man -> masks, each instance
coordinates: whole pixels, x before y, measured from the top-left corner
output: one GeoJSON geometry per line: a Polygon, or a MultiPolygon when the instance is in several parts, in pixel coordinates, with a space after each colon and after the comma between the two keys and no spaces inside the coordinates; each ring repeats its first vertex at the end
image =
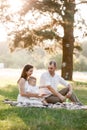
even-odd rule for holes
{"type": "Polygon", "coordinates": [[[58,102],[62,102],[61,103],[65,101],[66,99],[67,98],[71,100],[72,102],[77,104],[82,105],[81,103],[74,93],[73,93],[71,84],[70,84],[67,82],[61,77],[56,73],[55,74],[56,68],[56,62],[54,61],[50,61],[48,67],[48,71],[42,74],[40,80],[40,85],[44,87],[40,88],[41,94],[42,94],[47,97],[45,97],[45,98],[48,103],[53,103],[53,104],[58,102]],[[65,86],[65,88],[59,91],[57,89],[59,88],[57,88],[59,84],[61,84],[65,86]]]}

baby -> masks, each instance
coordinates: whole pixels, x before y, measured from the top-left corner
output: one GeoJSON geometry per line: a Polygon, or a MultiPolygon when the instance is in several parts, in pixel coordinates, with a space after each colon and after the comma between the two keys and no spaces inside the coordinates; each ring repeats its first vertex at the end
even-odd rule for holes
{"type": "MultiPolygon", "coordinates": [[[[30,78],[29,76],[28,83],[29,84],[28,91],[30,92],[39,94],[39,88],[40,87],[36,86],[36,78],[32,76],[30,78]]],[[[48,105],[48,104],[45,99],[44,97],[40,98],[34,98],[32,99],[40,100],[43,104],[44,105],[48,105]]]]}

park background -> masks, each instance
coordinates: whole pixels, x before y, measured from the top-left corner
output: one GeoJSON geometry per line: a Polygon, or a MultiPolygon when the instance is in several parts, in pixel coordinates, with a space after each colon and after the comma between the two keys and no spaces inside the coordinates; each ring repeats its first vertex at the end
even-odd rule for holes
{"type": "Polygon", "coordinates": [[[22,69],[25,64],[30,64],[34,65],[34,71],[33,76],[34,74],[37,78],[39,84],[39,79],[41,74],[47,69],[47,65],[50,60],[55,60],[57,63],[57,73],[61,76],[62,66],[63,65],[65,73],[66,79],[72,79],[71,82],[74,91],[79,98],[83,104],[87,105],[87,21],[87,0],[13,0],[0,0],[0,130],[87,130],[87,110],[77,110],[55,109],[49,109],[21,107],[10,106],[10,105],[3,103],[4,99],[17,100],[18,91],[17,80],[19,79],[20,75],[22,69]],[[71,67],[70,70],[66,70],[68,66],[71,67]],[[67,65],[65,64],[63,60],[66,60],[67,65]],[[67,71],[70,72],[69,74],[67,77],[67,71]],[[65,51],[62,47],[66,47],[65,51]]]}

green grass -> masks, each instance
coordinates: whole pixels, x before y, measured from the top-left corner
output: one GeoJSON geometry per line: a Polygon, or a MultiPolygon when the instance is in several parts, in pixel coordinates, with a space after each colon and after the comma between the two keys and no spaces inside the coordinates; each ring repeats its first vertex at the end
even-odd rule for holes
{"type": "MultiPolygon", "coordinates": [[[[41,108],[28,108],[11,106],[7,104],[4,104],[2,101],[7,98],[9,99],[16,100],[18,93],[18,89],[16,85],[8,85],[8,86],[0,88],[0,130],[87,130],[87,110],[73,110],[59,109],[41,108]]],[[[82,83],[79,85],[76,81],[74,84],[74,90],[76,94],[83,103],[87,105],[87,84],[83,83],[82,83]]]]}

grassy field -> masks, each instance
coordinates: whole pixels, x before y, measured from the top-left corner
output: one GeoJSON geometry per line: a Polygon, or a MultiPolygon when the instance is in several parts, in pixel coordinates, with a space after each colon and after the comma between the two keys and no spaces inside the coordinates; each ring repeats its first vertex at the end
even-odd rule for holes
{"type": "MultiPolygon", "coordinates": [[[[3,87],[0,87],[0,130],[87,130],[87,110],[71,110],[59,109],[41,108],[27,108],[11,106],[7,104],[4,104],[2,101],[7,98],[9,99],[16,100],[18,93],[18,89],[16,85],[7,85],[3,87]]],[[[87,105],[87,83],[77,82],[73,82],[74,90],[77,95],[82,102],[86,105],[87,105]]]]}

